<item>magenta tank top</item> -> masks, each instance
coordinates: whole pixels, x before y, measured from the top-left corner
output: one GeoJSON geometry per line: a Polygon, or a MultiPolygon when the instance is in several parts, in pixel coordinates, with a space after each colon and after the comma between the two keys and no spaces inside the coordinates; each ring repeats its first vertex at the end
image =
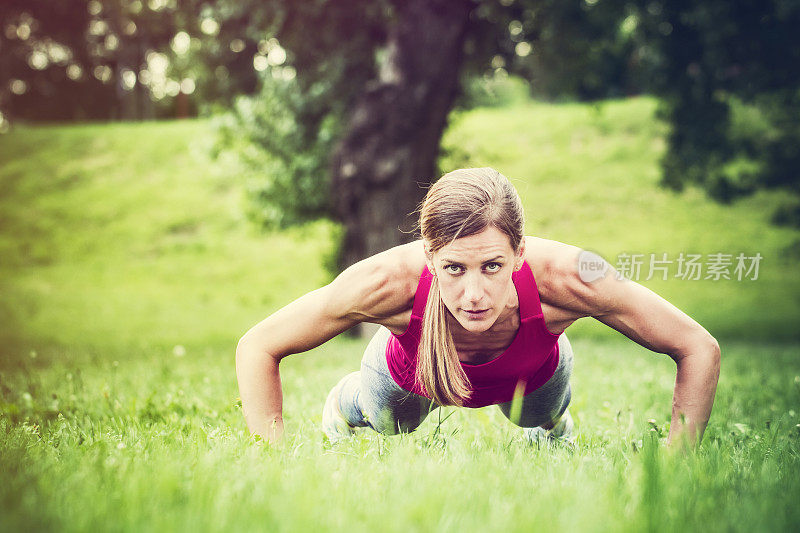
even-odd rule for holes
{"type": "MultiPolygon", "coordinates": [[[[472,397],[463,404],[467,407],[476,408],[506,402],[512,400],[518,383],[524,384],[524,393],[528,394],[543,385],[553,376],[559,361],[559,352],[557,342],[559,335],[549,332],[545,325],[537,286],[529,265],[525,262],[520,270],[513,273],[512,277],[519,299],[520,324],[518,332],[509,347],[500,355],[487,363],[474,365],[465,363],[461,364],[472,386],[472,397]]],[[[417,353],[422,330],[422,321],[433,276],[424,268],[416,291],[410,323],[406,331],[399,336],[392,334],[387,345],[386,356],[390,374],[398,385],[405,390],[424,396],[428,396],[415,380],[417,353]]]]}

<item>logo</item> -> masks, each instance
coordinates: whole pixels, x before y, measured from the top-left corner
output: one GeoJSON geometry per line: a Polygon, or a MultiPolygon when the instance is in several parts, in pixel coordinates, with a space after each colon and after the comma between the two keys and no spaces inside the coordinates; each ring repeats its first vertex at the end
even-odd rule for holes
{"type": "Polygon", "coordinates": [[[596,281],[603,278],[609,270],[610,266],[601,256],[593,252],[582,250],[578,257],[578,271],[580,279],[584,282],[589,283],[596,281]]]}

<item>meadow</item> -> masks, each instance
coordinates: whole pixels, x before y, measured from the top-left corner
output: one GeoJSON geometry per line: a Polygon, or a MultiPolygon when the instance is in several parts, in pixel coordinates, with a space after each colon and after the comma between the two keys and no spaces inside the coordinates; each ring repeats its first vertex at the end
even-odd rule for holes
{"type": "Polygon", "coordinates": [[[655,117],[655,101],[643,98],[594,104],[524,104],[454,113],[445,138],[441,166],[492,165],[514,180],[526,206],[529,233],[570,243],[601,254],[614,264],[619,254],[762,254],[758,279],[685,280],[674,277],[639,280],[702,323],[721,342],[723,365],[714,411],[701,448],[689,454],[668,455],[661,444],[668,431],[674,364],[667,356],[654,354],[595,321],[584,319],[567,330],[576,353],[572,408],[578,434],[576,448],[530,446],[496,408],[434,411],[416,432],[392,438],[365,432],[332,447],[319,429],[324,396],[342,375],[357,368],[366,340],[343,337],[281,363],[287,438],[280,446],[262,446],[249,439],[238,403],[233,360],[236,341],[250,326],[286,302],[332,279],[327,269],[339,231],[326,221],[281,232],[262,233],[246,219],[244,194],[254,176],[229,155],[212,159],[213,126],[206,120],[152,123],[21,126],[0,138],[0,530],[119,531],[339,530],[364,531],[525,531],[560,528],[570,531],[791,531],[800,528],[800,262],[800,231],[770,226],[768,217],[782,196],[764,192],[728,207],[717,205],[692,188],[677,195],[656,186],[665,130],[655,117]]]}

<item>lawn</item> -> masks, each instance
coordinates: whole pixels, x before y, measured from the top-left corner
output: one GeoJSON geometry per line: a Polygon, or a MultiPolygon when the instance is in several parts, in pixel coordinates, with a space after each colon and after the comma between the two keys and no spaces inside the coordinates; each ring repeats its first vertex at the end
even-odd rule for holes
{"type": "Polygon", "coordinates": [[[364,432],[332,448],[319,430],[324,395],[342,375],[356,368],[366,341],[342,338],[282,362],[287,440],[279,447],[261,447],[248,438],[238,403],[232,356],[236,341],[247,328],[283,304],[331,278],[324,267],[334,248],[336,229],[328,223],[271,234],[256,232],[243,215],[245,180],[235,160],[209,158],[213,132],[208,121],[131,124],[21,127],[0,140],[0,530],[222,531],[249,530],[523,531],[562,528],[571,531],[645,530],[792,531],[800,527],[800,287],[797,231],[772,227],[766,221],[780,196],[763,193],[730,207],[714,205],[693,189],[677,195],[657,188],[659,158],[663,152],[663,126],[654,119],[655,103],[647,98],[590,105],[529,103],[511,108],[479,109],[455,115],[445,138],[444,169],[467,164],[493,165],[514,180],[527,207],[529,233],[581,245],[614,261],[620,253],[762,254],[758,280],[641,280],[706,326],[723,345],[723,367],[714,412],[701,449],[685,456],[668,456],[659,444],[668,429],[674,363],[587,319],[568,329],[576,353],[572,408],[578,434],[576,449],[530,447],[496,408],[434,412],[415,433],[392,438],[364,432]]]}

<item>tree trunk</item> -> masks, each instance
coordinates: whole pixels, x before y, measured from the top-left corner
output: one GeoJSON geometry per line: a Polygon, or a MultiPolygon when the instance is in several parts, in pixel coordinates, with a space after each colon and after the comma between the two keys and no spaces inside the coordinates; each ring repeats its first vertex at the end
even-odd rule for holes
{"type": "Polygon", "coordinates": [[[338,265],[344,268],[364,258],[414,238],[410,230],[415,222],[413,212],[424,195],[426,187],[434,180],[440,140],[457,92],[464,40],[472,4],[462,0],[396,0],[394,4],[394,24],[389,33],[385,58],[381,65],[378,77],[368,83],[354,104],[345,132],[331,159],[333,211],[346,228],[338,265]]]}

